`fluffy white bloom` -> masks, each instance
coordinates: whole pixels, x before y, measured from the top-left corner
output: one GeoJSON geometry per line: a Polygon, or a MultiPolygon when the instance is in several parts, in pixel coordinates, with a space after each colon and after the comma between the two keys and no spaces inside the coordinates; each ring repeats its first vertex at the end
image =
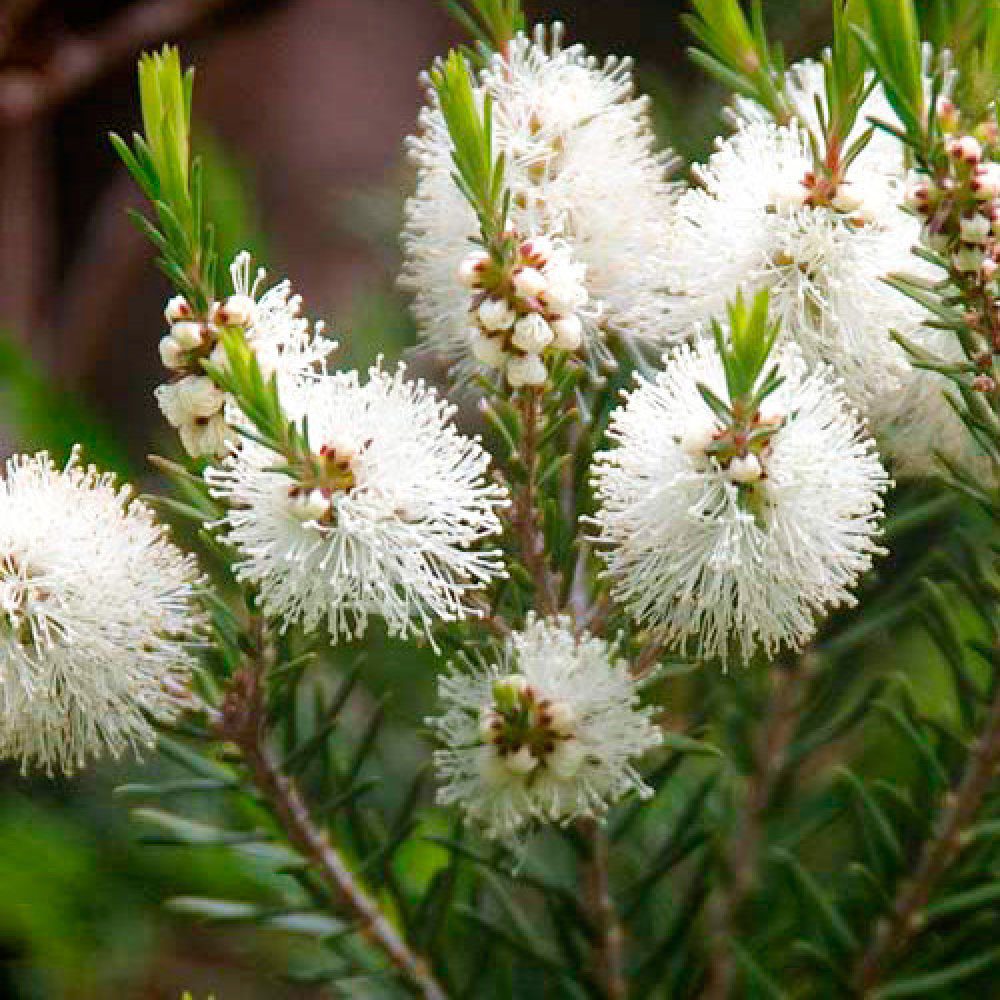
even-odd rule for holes
{"type": "Polygon", "coordinates": [[[661,734],[651,720],[651,709],[639,708],[636,686],[623,661],[615,659],[608,643],[594,637],[575,638],[568,619],[542,620],[529,616],[523,631],[513,634],[498,662],[471,662],[450,668],[439,680],[439,693],[445,709],[441,716],[427,720],[444,744],[434,755],[441,787],[437,796],[442,804],[459,804],[469,818],[483,825],[491,836],[509,837],[535,821],[568,822],[576,817],[598,815],[628,792],[649,793],[634,765],[635,758],[661,742],[661,734]]]}
{"type": "Polygon", "coordinates": [[[909,366],[905,354],[890,336],[890,329],[909,335],[922,323],[922,308],[883,281],[890,272],[918,272],[921,263],[910,252],[919,239],[919,221],[902,210],[902,178],[872,169],[861,170],[853,182],[872,214],[863,220],[830,207],[806,205],[803,179],[813,166],[809,147],[800,130],[759,122],[742,125],[697,173],[702,186],[687,191],[678,202],[671,265],[672,285],[677,297],[667,325],[676,336],[689,336],[694,328],[724,313],[726,303],[741,286],[748,294],[769,287],[772,319],[780,321],[785,337],[799,345],[808,364],[831,363],[855,404],[865,406],[878,394],[896,389],[909,366]]]}
{"type": "Polygon", "coordinates": [[[849,589],[872,562],[888,480],[862,424],[826,368],[808,372],[796,348],[788,346],[777,355],[784,384],[766,399],[763,419],[777,427],[759,458],[764,474],[756,483],[742,484],[703,449],[712,439],[715,418],[697,389],[701,382],[724,400],[729,399],[716,349],[708,342],[676,350],[654,381],[642,381],[612,417],[609,435],[618,447],[598,455],[593,476],[600,505],[595,521],[615,593],[639,621],[661,630],[666,640],[701,656],[749,659],[758,647],[770,655],[783,646],[798,648],[814,633],[817,612],[853,601],[849,589]]]}
{"type": "MultiPolygon", "coordinates": [[[[943,467],[936,457],[938,452],[966,471],[972,473],[985,482],[992,481],[994,473],[988,455],[977,442],[955,409],[953,403],[962,406],[959,392],[947,377],[928,370],[912,368],[899,391],[881,397],[871,411],[870,418],[874,431],[895,475],[901,478],[922,478],[941,474],[943,467]]],[[[911,336],[911,344],[935,358],[947,362],[958,362],[966,358],[953,332],[923,327],[911,336]]]]}
{"type": "Polygon", "coordinates": [[[489,458],[478,442],[460,435],[450,420],[455,408],[439,400],[424,383],[406,381],[402,366],[393,375],[375,367],[363,383],[355,371],[323,375],[285,384],[281,401],[290,420],[307,420],[310,446],[328,474],[311,487],[273,469],[282,461],[272,452],[248,439],[205,477],[230,510],[224,522],[226,537],[239,553],[238,577],[259,587],[262,607],[287,625],[298,620],[312,630],[325,615],[331,635],[361,635],[370,614],[382,615],[393,635],[428,629],[434,619],[454,620],[466,614],[465,596],[503,572],[498,551],[473,548],[478,542],[501,531],[496,509],[505,502],[505,491],[484,481],[489,458]]]}
{"type": "MultiPolygon", "coordinates": [[[[510,227],[523,236],[562,241],[585,274],[586,307],[573,288],[568,301],[560,297],[558,307],[582,313],[589,352],[599,351],[601,324],[613,328],[623,336],[639,342],[660,342],[666,303],[662,262],[667,219],[674,199],[673,186],[666,181],[670,157],[655,151],[647,99],[635,96],[630,59],[598,61],[578,45],[562,48],[562,28],[538,27],[531,38],[520,36],[480,74],[476,92],[493,98],[494,148],[506,157],[506,178],[512,197],[510,227]]],[[[432,91],[429,105],[420,116],[420,134],[408,143],[418,169],[417,189],[407,206],[403,284],[415,293],[415,313],[426,344],[450,358],[463,360],[469,354],[469,285],[476,280],[476,260],[469,255],[479,229],[473,212],[453,181],[452,142],[432,91]]],[[[569,286],[555,285],[557,298],[569,286]]]]}
{"type": "Polygon", "coordinates": [[[193,599],[200,581],[193,561],[170,542],[148,508],[110,476],[79,465],[76,456],[61,470],[44,454],[9,459],[0,492],[0,757],[21,759],[23,766],[70,772],[106,751],[117,757],[128,748],[153,745],[155,734],[151,720],[171,721],[188,705],[187,687],[193,660],[189,645],[201,621],[193,599]]]}

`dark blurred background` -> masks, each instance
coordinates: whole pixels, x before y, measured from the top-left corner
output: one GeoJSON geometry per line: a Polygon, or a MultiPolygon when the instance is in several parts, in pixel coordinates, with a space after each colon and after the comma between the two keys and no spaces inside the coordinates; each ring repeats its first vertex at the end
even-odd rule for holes
{"type": "MultiPolygon", "coordinates": [[[[400,150],[422,99],[417,74],[461,37],[436,0],[135,0],[131,2],[0,0],[0,448],[65,450],[81,438],[93,458],[147,483],[146,452],[172,450],[150,393],[160,378],[156,348],[168,289],[152,265],[151,253],[125,215],[140,204],[105,138],[110,130],[127,133],[138,125],[133,63],[140,49],[175,40],[198,69],[196,115],[223,252],[249,247],[260,255],[274,279],[290,275],[312,315],[327,317],[350,363],[366,363],[382,352],[393,358],[414,339],[405,304],[395,290],[402,200],[412,181],[400,150]]],[[[28,780],[11,769],[0,771],[0,998],[178,998],[184,989],[219,1000],[314,996],[278,981],[292,945],[282,937],[197,928],[161,910],[160,901],[178,893],[267,893],[266,879],[252,863],[202,854],[181,859],[169,849],[139,846],[112,789],[124,779],[148,780],[170,764],[150,759],[136,768],[105,767],[72,782],[28,780]]],[[[643,88],[654,96],[661,136],[687,160],[703,157],[719,129],[723,96],[685,58],[684,4],[670,0],[527,2],[532,21],[565,20],[571,38],[599,53],[633,54],[643,88]]],[[[827,0],[767,0],[768,21],[791,59],[817,51],[829,35],[827,0]]],[[[395,699],[399,723],[420,719],[428,685],[421,681],[421,697],[395,699]]]]}

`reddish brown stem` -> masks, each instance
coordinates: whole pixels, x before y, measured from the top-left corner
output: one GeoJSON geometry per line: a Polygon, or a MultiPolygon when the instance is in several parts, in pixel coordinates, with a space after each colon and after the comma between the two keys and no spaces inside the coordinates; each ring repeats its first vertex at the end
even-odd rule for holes
{"type": "Polygon", "coordinates": [[[871,996],[881,983],[894,958],[904,952],[921,928],[923,911],[940,880],[962,849],[962,835],[975,818],[1000,764],[1000,690],[992,703],[986,726],[970,755],[958,785],[945,796],[943,813],[934,834],[924,843],[912,876],[901,885],[888,916],[880,921],[870,945],[856,969],[854,980],[861,997],[871,996]]]}
{"type": "Polygon", "coordinates": [[[800,701],[799,693],[807,675],[807,661],[803,660],[793,666],[774,666],[771,696],[755,748],[753,764],[742,806],[724,855],[725,880],[710,899],[708,912],[711,928],[708,974],[702,993],[703,1000],[725,1000],[732,995],[737,971],[731,942],[738,934],[740,912],[754,888],[765,834],[765,817],[786,762],[788,751],[798,724],[800,701]]]}
{"type": "Polygon", "coordinates": [[[609,851],[606,831],[596,820],[581,820],[579,826],[590,846],[591,852],[585,874],[585,894],[592,924],[596,933],[596,945],[594,953],[595,973],[606,1000],[626,1000],[628,992],[623,963],[623,933],[610,888],[609,873],[609,851]]]}
{"type": "Polygon", "coordinates": [[[446,1000],[446,994],[423,957],[413,951],[351,871],[324,831],[316,825],[307,806],[294,783],[278,766],[267,743],[265,730],[264,679],[265,667],[262,662],[249,665],[234,678],[218,724],[220,735],[238,748],[252,782],[293,847],[304,857],[333,900],[337,900],[356,922],[358,933],[388,959],[416,994],[428,1000],[446,1000]]]}

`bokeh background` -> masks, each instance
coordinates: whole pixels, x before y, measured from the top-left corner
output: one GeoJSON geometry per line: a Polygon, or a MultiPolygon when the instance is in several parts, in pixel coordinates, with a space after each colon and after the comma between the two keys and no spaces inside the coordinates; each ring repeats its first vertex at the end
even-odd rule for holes
{"type": "MultiPolygon", "coordinates": [[[[404,301],[395,288],[402,203],[413,178],[401,151],[422,99],[417,74],[461,37],[436,0],[143,0],[122,2],[0,0],[0,449],[47,448],[64,455],[71,441],[84,440],[90,456],[151,488],[147,452],[174,450],[150,395],[160,376],[156,350],[168,288],[152,266],[151,252],[125,215],[139,200],[107,143],[107,131],[129,132],[138,124],[133,65],[138,51],[167,40],[180,42],[186,60],[198,65],[196,116],[223,252],[248,246],[266,263],[273,279],[291,275],[311,314],[326,317],[343,345],[343,361],[362,365],[383,352],[394,359],[415,339],[404,301]]],[[[0,771],[0,998],[89,1000],[192,997],[247,1000],[318,995],[279,978],[302,944],[281,934],[197,927],[160,907],[171,895],[222,892],[254,898],[268,889],[252,858],[202,852],[195,856],[141,843],[113,789],[124,781],[148,781],[171,769],[170,761],[152,756],[140,765],[102,767],[70,782],[26,778],[10,767],[0,771]]],[[[662,137],[687,160],[703,157],[720,128],[724,95],[685,58],[684,4],[670,0],[526,2],[532,20],[562,19],[594,52],[633,54],[643,88],[654,96],[662,137]]],[[[368,677],[373,694],[392,687],[389,717],[401,731],[422,716],[431,690],[426,668],[398,647],[376,639],[368,677]]],[[[827,0],[766,0],[767,19],[791,59],[817,51],[829,35],[827,0]]],[[[421,754],[410,738],[399,737],[400,759],[421,754]]]]}

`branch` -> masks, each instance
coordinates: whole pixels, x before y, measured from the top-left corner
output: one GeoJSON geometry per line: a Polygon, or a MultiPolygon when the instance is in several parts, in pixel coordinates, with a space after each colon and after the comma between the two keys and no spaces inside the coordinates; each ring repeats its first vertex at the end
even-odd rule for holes
{"type": "Polygon", "coordinates": [[[610,890],[609,873],[609,858],[607,834],[599,822],[591,819],[580,821],[579,826],[591,849],[591,854],[586,873],[586,897],[591,918],[596,933],[595,970],[604,995],[609,1000],[625,1000],[628,994],[623,962],[623,932],[610,890]]]}
{"type": "Polygon", "coordinates": [[[765,817],[784,770],[788,751],[796,732],[801,704],[800,693],[811,673],[809,657],[802,657],[795,664],[770,666],[774,678],[767,712],[760,729],[745,797],[725,851],[724,866],[728,881],[716,889],[709,901],[709,917],[712,928],[707,980],[701,996],[707,1000],[724,1000],[732,994],[736,972],[735,956],[729,943],[737,934],[741,909],[754,888],[765,832],[765,817]]]}
{"type": "Polygon", "coordinates": [[[154,0],[129,6],[89,36],[71,37],[59,44],[41,70],[9,70],[0,75],[0,126],[21,123],[57,107],[101,77],[104,73],[129,60],[143,47],[184,33],[222,8],[229,0],[154,0]]]}
{"type": "Polygon", "coordinates": [[[889,915],[879,923],[870,945],[857,967],[853,978],[861,997],[873,996],[893,959],[904,951],[921,929],[921,915],[937,884],[963,847],[962,835],[975,818],[1000,764],[1000,688],[993,699],[984,733],[974,745],[958,785],[944,796],[944,810],[935,833],[924,843],[912,877],[900,886],[889,915]]]}
{"type": "Polygon", "coordinates": [[[536,493],[538,466],[538,440],[540,409],[540,390],[532,388],[519,394],[523,433],[520,456],[524,466],[524,483],[514,492],[512,510],[513,526],[518,537],[522,556],[526,567],[533,580],[540,612],[545,615],[554,615],[559,608],[558,590],[546,557],[544,533],[539,522],[536,493]]]}
{"type": "Polygon", "coordinates": [[[267,744],[264,722],[266,715],[264,699],[267,654],[262,655],[234,676],[217,729],[222,738],[236,744],[253,783],[292,845],[306,858],[332,899],[339,900],[357,921],[358,931],[373,947],[382,952],[418,995],[428,1000],[446,1000],[446,994],[423,957],[412,951],[377,903],[357,880],[324,831],[316,825],[296,786],[275,761],[267,744]]]}

